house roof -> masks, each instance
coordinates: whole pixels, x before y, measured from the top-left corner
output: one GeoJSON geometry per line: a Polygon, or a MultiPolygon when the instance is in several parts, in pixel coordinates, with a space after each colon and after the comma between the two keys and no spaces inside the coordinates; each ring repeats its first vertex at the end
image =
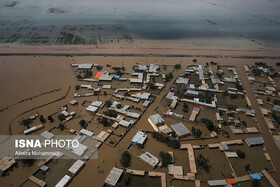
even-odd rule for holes
{"type": "Polygon", "coordinates": [[[149,72],[154,72],[154,73],[158,71],[156,70],[158,70],[160,66],[159,65],[151,64],[149,67],[149,72]]]}
{"type": "Polygon", "coordinates": [[[75,174],[83,167],[85,163],[83,161],[79,160],[75,161],[74,163],[68,170],[70,173],[75,174]]]}
{"type": "Polygon", "coordinates": [[[71,179],[71,177],[67,175],[66,175],[54,186],[57,187],[63,187],[67,185],[71,179]]]}
{"type": "Polygon", "coordinates": [[[138,65],[138,70],[143,70],[143,71],[147,70],[147,66],[145,65],[138,65]]]}
{"type": "Polygon", "coordinates": [[[147,137],[147,136],[144,132],[143,133],[140,129],[135,135],[132,140],[132,142],[140,144],[143,144],[145,141],[147,137]]]}
{"type": "Polygon", "coordinates": [[[169,92],[166,96],[167,99],[176,100],[179,98],[173,94],[175,93],[173,93],[173,92],[169,92]]]}
{"type": "Polygon", "coordinates": [[[102,72],[97,72],[95,78],[95,79],[99,79],[102,74],[102,72]]]}
{"type": "Polygon", "coordinates": [[[85,129],[81,129],[80,132],[81,133],[85,135],[90,136],[90,137],[94,135],[94,133],[90,131],[85,129]]]}
{"type": "Polygon", "coordinates": [[[89,105],[97,107],[101,107],[103,103],[100,101],[94,101],[89,105]]]}
{"type": "Polygon", "coordinates": [[[157,114],[150,116],[150,119],[156,124],[164,123],[165,122],[163,118],[158,114],[157,114]]]}
{"type": "Polygon", "coordinates": [[[257,173],[252,174],[250,175],[252,179],[262,180],[261,179],[261,178],[259,174],[257,173]]]}
{"type": "Polygon", "coordinates": [[[222,186],[227,185],[227,184],[226,180],[209,180],[207,181],[209,186],[222,186]]]}
{"type": "Polygon", "coordinates": [[[235,180],[232,178],[228,178],[230,179],[226,179],[226,182],[229,184],[236,184],[235,180]]]}
{"type": "Polygon", "coordinates": [[[45,132],[41,133],[41,136],[44,137],[44,138],[49,140],[53,138],[54,136],[54,134],[53,134],[48,131],[43,131],[45,132]]]}
{"type": "Polygon", "coordinates": [[[187,78],[182,77],[178,77],[178,78],[175,83],[178,84],[183,84],[187,85],[189,81],[189,79],[187,78]]]}
{"type": "Polygon", "coordinates": [[[174,124],[170,126],[172,130],[178,134],[179,136],[188,135],[190,134],[190,132],[185,126],[185,125],[180,122],[175,124],[174,124]]]}
{"type": "Polygon", "coordinates": [[[115,167],[114,166],[105,180],[105,184],[106,183],[110,185],[115,186],[117,183],[123,172],[123,170],[115,167]]]}
{"type": "Polygon", "coordinates": [[[91,105],[87,107],[86,110],[92,112],[96,112],[98,109],[99,108],[91,105]]]}
{"type": "Polygon", "coordinates": [[[93,65],[94,64],[79,64],[78,69],[91,69],[93,65]]]}
{"type": "Polygon", "coordinates": [[[245,141],[250,145],[259,145],[264,144],[264,141],[262,137],[255,137],[251,138],[246,138],[245,141]]]}

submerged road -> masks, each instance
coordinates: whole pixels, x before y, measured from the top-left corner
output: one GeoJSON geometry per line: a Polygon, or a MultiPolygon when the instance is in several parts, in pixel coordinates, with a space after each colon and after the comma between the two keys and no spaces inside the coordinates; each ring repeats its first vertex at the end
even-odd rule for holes
{"type": "Polygon", "coordinates": [[[273,162],[276,172],[271,174],[276,182],[280,185],[280,163],[279,161],[280,151],[270,132],[267,126],[263,116],[260,110],[257,100],[249,82],[246,76],[245,70],[244,70],[243,66],[236,66],[237,71],[240,78],[251,102],[252,106],[256,113],[256,117],[262,132],[262,136],[264,140],[265,144],[266,150],[269,154],[273,162]]]}
{"type": "Polygon", "coordinates": [[[118,57],[192,57],[196,58],[200,57],[207,58],[234,58],[253,59],[280,59],[280,56],[256,56],[248,55],[250,56],[242,55],[208,55],[196,54],[192,55],[188,54],[158,54],[150,53],[152,54],[142,53],[144,54],[136,53],[68,53],[45,53],[40,52],[36,53],[0,53],[0,56],[64,56],[68,57],[73,56],[99,56],[118,57]]]}

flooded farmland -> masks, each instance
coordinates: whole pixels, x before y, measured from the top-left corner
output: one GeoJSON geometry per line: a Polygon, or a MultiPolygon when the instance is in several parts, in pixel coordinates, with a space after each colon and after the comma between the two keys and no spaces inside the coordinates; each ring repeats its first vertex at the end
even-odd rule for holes
{"type": "Polygon", "coordinates": [[[84,0],[77,2],[72,0],[56,2],[51,0],[47,1],[30,0],[24,1],[10,1],[0,1],[0,43],[5,44],[14,43],[34,45],[48,45],[83,44],[89,45],[116,44],[174,43],[178,43],[193,46],[224,46],[237,47],[246,46],[258,48],[267,47],[279,47],[280,38],[278,33],[280,32],[279,11],[280,5],[278,1],[249,0],[243,1],[223,1],[219,0],[207,1],[184,1],[180,0],[175,3],[166,0],[158,1],[140,1],[142,2],[123,0],[116,2],[112,0],[101,1],[93,0],[95,1],[84,0]]]}

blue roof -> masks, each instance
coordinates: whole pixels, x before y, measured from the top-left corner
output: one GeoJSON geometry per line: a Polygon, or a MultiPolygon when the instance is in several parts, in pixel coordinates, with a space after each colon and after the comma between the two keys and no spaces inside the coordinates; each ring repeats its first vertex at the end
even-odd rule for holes
{"type": "Polygon", "coordinates": [[[251,138],[246,138],[245,141],[250,145],[260,145],[264,144],[264,141],[262,137],[255,137],[251,138]]]}
{"type": "Polygon", "coordinates": [[[261,179],[261,178],[259,174],[257,173],[252,174],[250,175],[252,179],[262,180],[261,179]]]}
{"type": "Polygon", "coordinates": [[[116,75],[115,78],[118,79],[121,77],[118,75],[116,75]]]}
{"type": "Polygon", "coordinates": [[[229,150],[229,148],[227,144],[222,144],[222,146],[225,151],[229,150]]]}

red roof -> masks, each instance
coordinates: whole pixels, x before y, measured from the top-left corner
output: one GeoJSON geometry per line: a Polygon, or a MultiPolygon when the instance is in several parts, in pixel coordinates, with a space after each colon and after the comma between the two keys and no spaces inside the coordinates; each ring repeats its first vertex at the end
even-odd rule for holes
{"type": "Polygon", "coordinates": [[[96,73],[95,79],[99,79],[102,74],[102,72],[97,72],[97,75],[96,73]]]}
{"type": "Polygon", "coordinates": [[[200,108],[194,107],[194,109],[200,111],[200,108]]]}
{"type": "Polygon", "coordinates": [[[226,179],[226,182],[229,184],[236,184],[235,180],[231,178],[230,179],[226,179]]]}

